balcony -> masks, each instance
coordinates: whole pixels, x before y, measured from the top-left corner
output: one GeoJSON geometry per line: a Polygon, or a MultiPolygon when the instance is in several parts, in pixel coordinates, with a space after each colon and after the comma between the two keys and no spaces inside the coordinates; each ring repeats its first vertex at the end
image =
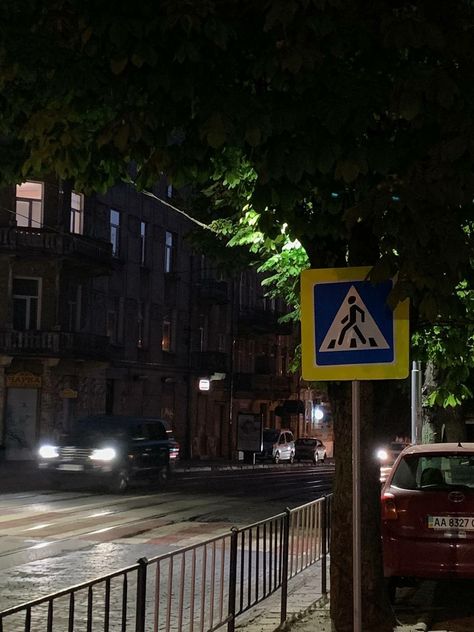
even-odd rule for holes
{"type": "Polygon", "coordinates": [[[284,315],[279,312],[255,308],[245,310],[241,309],[238,315],[238,328],[239,334],[262,334],[269,333],[281,335],[289,335],[292,330],[292,323],[280,323],[279,318],[284,315]]]}
{"type": "Polygon", "coordinates": [[[204,279],[197,283],[198,295],[200,302],[206,304],[217,304],[221,305],[228,303],[228,283],[225,281],[218,281],[214,279],[204,279]]]}
{"type": "Polygon", "coordinates": [[[284,399],[290,396],[292,389],[293,376],[259,375],[248,373],[236,373],[234,376],[234,391],[252,392],[254,398],[260,396],[263,398],[274,399],[284,399]]]}
{"type": "Polygon", "coordinates": [[[87,359],[106,360],[110,354],[110,345],[108,337],[85,333],[69,332],[34,331],[2,331],[0,335],[0,353],[15,356],[53,357],[68,358],[79,360],[87,359]]]}
{"type": "Polygon", "coordinates": [[[228,355],[222,352],[206,351],[199,352],[197,351],[192,353],[191,358],[191,365],[194,370],[206,372],[206,374],[217,373],[225,373],[229,370],[227,369],[228,359],[228,355]]]}
{"type": "Polygon", "coordinates": [[[0,252],[23,252],[27,255],[37,254],[67,257],[74,259],[81,263],[89,262],[110,268],[112,264],[112,244],[107,242],[84,235],[68,234],[61,234],[45,229],[40,229],[20,227],[0,227],[0,252]]]}

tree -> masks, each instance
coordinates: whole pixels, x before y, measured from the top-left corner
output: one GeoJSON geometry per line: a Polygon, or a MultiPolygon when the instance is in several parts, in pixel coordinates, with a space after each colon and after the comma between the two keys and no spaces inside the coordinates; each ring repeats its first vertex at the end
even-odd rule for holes
{"type": "MultiPolygon", "coordinates": [[[[303,245],[311,266],[373,265],[373,280],[399,275],[391,300],[395,303],[409,295],[418,319],[452,324],[464,319],[466,310],[459,291],[461,282],[472,288],[474,157],[473,11],[468,0],[452,0],[448,13],[443,1],[333,0],[167,0],[137,4],[83,0],[3,0],[0,9],[0,177],[4,184],[47,172],[75,181],[76,188],[104,190],[119,179],[133,179],[139,187],[150,184],[164,171],[177,186],[191,183],[197,189],[234,192],[214,207],[222,219],[256,211],[264,238],[278,237],[283,227],[303,245]],[[245,193],[246,205],[238,205],[245,193]]],[[[350,629],[349,599],[337,600],[343,577],[332,586],[337,631],[350,629]]],[[[365,629],[381,632],[391,626],[384,612],[374,604],[366,609],[365,629]]],[[[350,454],[340,452],[336,488],[342,501],[335,518],[341,524],[347,492],[342,471],[350,454]]],[[[380,562],[368,561],[365,581],[375,602],[380,562]]],[[[363,425],[372,434],[370,395],[363,425]]]]}

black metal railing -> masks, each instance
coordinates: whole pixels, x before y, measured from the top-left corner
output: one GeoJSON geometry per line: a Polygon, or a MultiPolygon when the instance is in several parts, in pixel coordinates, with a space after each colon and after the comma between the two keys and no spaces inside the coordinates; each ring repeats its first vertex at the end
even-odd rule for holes
{"type": "Polygon", "coordinates": [[[146,632],[213,632],[227,624],[227,632],[234,632],[237,617],[280,589],[280,617],[282,624],[287,618],[288,582],[311,565],[321,562],[321,595],[327,594],[326,573],[330,508],[330,500],[328,496],[270,518],[188,547],[149,559],[141,558],[136,564],[99,578],[54,593],[0,612],[0,632],[146,632]]]}
{"type": "Polygon", "coordinates": [[[32,330],[17,331],[10,330],[8,331],[0,331],[0,350],[4,353],[32,355],[51,355],[67,357],[107,358],[110,352],[110,342],[109,337],[80,332],[67,332],[32,330]]]}

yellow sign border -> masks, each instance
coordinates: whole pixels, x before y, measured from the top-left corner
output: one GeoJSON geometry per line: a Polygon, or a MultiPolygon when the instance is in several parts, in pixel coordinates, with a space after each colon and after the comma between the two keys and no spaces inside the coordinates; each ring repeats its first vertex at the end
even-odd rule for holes
{"type": "Polygon", "coordinates": [[[315,347],[315,323],[314,286],[320,283],[332,282],[361,281],[366,280],[372,267],[351,267],[347,268],[312,269],[304,270],[301,274],[301,332],[302,354],[302,376],[304,380],[335,380],[333,381],[384,379],[405,379],[409,373],[409,299],[398,304],[393,313],[394,317],[394,361],[390,363],[358,364],[337,365],[333,366],[323,365],[317,365],[314,351],[315,347]]]}

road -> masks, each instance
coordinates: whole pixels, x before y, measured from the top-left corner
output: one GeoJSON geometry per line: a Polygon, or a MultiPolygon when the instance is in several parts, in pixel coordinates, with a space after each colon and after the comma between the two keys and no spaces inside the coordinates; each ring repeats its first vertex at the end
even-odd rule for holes
{"type": "Polygon", "coordinates": [[[65,491],[34,490],[34,483],[26,486],[30,491],[0,494],[0,610],[96,577],[132,564],[141,557],[151,557],[198,542],[216,535],[229,532],[231,526],[243,526],[314,499],[330,491],[334,468],[330,463],[308,467],[282,465],[273,469],[194,472],[178,474],[165,491],[137,487],[121,497],[75,486],[65,491]]]}

